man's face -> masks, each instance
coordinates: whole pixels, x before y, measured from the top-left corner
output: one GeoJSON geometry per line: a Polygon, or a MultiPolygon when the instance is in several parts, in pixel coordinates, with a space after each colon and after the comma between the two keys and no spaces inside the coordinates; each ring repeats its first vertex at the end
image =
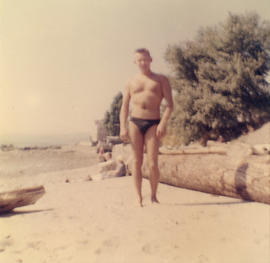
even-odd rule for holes
{"type": "Polygon", "coordinates": [[[138,66],[141,71],[146,71],[150,69],[150,65],[152,61],[152,58],[148,55],[150,54],[144,53],[135,53],[135,61],[134,61],[137,66],[138,66]]]}

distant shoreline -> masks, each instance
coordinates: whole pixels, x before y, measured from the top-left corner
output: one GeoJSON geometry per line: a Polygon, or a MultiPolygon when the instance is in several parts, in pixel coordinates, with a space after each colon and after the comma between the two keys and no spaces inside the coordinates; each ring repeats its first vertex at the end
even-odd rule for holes
{"type": "Polygon", "coordinates": [[[90,167],[98,162],[96,151],[95,147],[87,146],[80,143],[76,144],[72,144],[61,146],[49,146],[39,147],[35,146],[31,147],[27,146],[22,148],[9,146],[11,148],[0,149],[0,161],[1,165],[0,170],[1,176],[1,180],[15,178],[23,176],[30,176],[42,173],[55,172],[55,171],[76,169],[86,167],[90,167]]]}
{"type": "Polygon", "coordinates": [[[59,134],[37,135],[22,135],[18,134],[2,135],[0,137],[0,145],[8,145],[12,144],[15,147],[36,147],[57,146],[61,146],[70,144],[74,144],[78,143],[82,141],[89,141],[90,133],[88,132],[81,132],[83,133],[65,134],[59,134]]]}

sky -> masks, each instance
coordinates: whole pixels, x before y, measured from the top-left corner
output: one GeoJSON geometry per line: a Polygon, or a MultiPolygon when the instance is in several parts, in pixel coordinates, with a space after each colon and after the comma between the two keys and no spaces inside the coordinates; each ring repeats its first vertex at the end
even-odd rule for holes
{"type": "Polygon", "coordinates": [[[229,12],[239,14],[252,11],[256,12],[264,19],[270,20],[270,5],[269,0],[158,0],[85,0],[0,0],[0,137],[9,134],[67,134],[92,131],[95,119],[102,119],[105,113],[109,109],[114,97],[118,92],[123,90],[127,81],[137,70],[133,62],[133,53],[136,48],[145,47],[150,50],[153,58],[152,69],[157,73],[170,74],[169,66],[163,58],[168,45],[175,44],[192,39],[201,27],[213,26],[226,20],[229,12]]]}

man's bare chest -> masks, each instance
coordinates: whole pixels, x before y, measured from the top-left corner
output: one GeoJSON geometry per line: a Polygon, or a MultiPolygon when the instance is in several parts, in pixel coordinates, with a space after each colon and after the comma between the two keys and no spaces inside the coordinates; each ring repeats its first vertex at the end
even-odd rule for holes
{"type": "Polygon", "coordinates": [[[156,95],[160,95],[162,93],[161,90],[162,88],[160,82],[156,81],[157,80],[153,80],[149,79],[151,80],[138,80],[133,82],[131,86],[131,93],[135,95],[135,94],[144,93],[152,93],[156,95]]]}

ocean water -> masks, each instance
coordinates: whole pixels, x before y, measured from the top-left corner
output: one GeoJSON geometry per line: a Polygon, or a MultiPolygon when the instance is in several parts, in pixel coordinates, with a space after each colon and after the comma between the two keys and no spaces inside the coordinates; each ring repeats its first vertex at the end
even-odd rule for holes
{"type": "Polygon", "coordinates": [[[34,134],[36,135],[21,135],[17,134],[1,135],[0,138],[0,145],[6,145],[11,144],[17,147],[36,146],[47,146],[58,145],[56,146],[71,144],[75,144],[84,141],[84,142],[89,141],[90,135],[90,133],[85,133],[63,134],[56,134],[40,135],[34,134]]]}

